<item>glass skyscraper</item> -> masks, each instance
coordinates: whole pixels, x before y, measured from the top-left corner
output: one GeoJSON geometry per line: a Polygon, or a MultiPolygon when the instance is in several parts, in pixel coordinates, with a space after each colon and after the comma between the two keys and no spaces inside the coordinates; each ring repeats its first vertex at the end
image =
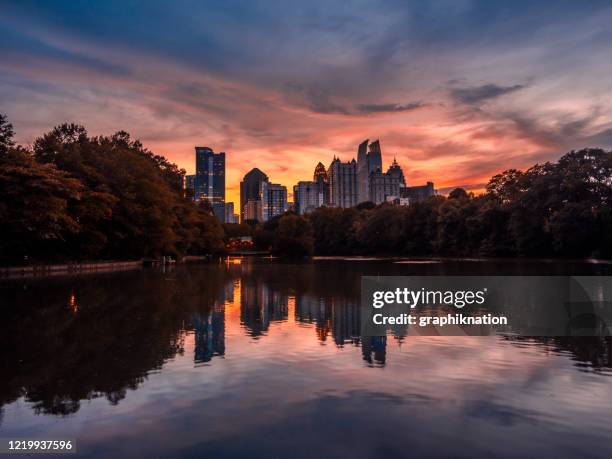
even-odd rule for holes
{"type": "Polygon", "coordinates": [[[250,220],[256,220],[260,222],[264,222],[276,216],[281,215],[287,210],[287,190],[285,186],[278,184],[270,183],[267,175],[257,168],[254,168],[245,175],[240,185],[241,199],[241,223],[250,220]]]}
{"type": "Polygon", "coordinates": [[[196,173],[194,179],[194,196],[195,200],[207,200],[212,206],[214,213],[221,222],[225,221],[225,152],[214,153],[212,149],[208,147],[199,147],[195,146],[196,158],[196,173]]]}

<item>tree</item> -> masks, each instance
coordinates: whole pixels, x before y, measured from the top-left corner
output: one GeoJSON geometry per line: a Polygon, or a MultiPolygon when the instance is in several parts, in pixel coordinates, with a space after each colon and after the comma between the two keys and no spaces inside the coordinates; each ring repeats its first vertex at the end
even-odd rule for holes
{"type": "MultiPolygon", "coordinates": [[[[164,158],[145,149],[139,141],[131,139],[128,133],[120,131],[109,137],[89,137],[85,128],[76,124],[62,124],[35,140],[32,153],[19,148],[10,148],[3,158],[2,186],[5,193],[15,193],[24,199],[31,200],[29,188],[38,183],[45,196],[30,207],[42,222],[64,222],[64,228],[57,233],[51,233],[39,226],[35,228],[42,236],[57,241],[53,254],[72,259],[110,258],[137,258],[149,256],[218,253],[224,251],[223,228],[206,206],[198,207],[184,195],[182,187],[184,172],[164,158]],[[49,200],[60,196],[63,200],[49,200]],[[61,210],[65,218],[58,217],[61,210]]],[[[3,211],[16,224],[34,218],[19,200],[3,199],[3,211]]],[[[4,140],[6,145],[11,145],[13,130],[3,129],[12,134],[4,140]]],[[[10,245],[18,234],[13,234],[2,242],[10,245]]]]}
{"type": "Polygon", "coordinates": [[[365,213],[358,228],[357,236],[360,244],[367,253],[386,254],[397,254],[400,249],[400,242],[403,230],[404,214],[405,208],[384,204],[365,213]]]}
{"type": "Polygon", "coordinates": [[[63,254],[62,248],[66,241],[80,230],[77,208],[83,191],[83,185],[76,179],[72,178],[52,165],[39,164],[29,157],[13,155],[10,162],[0,160],[0,219],[3,223],[0,227],[0,263],[20,263],[26,256],[30,261],[39,260],[56,259],[63,254]]]}
{"type": "Polygon", "coordinates": [[[469,197],[468,193],[462,188],[454,188],[449,194],[448,198],[450,199],[454,199],[458,200],[463,199],[468,199],[469,197]]]}
{"type": "Polygon", "coordinates": [[[14,147],[14,132],[12,124],[8,122],[7,116],[3,114],[0,114],[0,155],[4,155],[8,153],[8,151],[14,147]]]}
{"type": "Polygon", "coordinates": [[[279,219],[276,231],[274,236],[273,253],[288,256],[307,256],[312,255],[314,248],[314,244],[312,228],[309,221],[305,217],[292,214],[286,214],[279,219]]]}
{"type": "Polygon", "coordinates": [[[223,226],[226,238],[235,238],[239,237],[252,236],[253,232],[253,228],[245,223],[224,223],[223,226]]]}
{"type": "Polygon", "coordinates": [[[311,224],[313,229],[315,253],[323,255],[347,255],[359,252],[359,247],[357,235],[357,230],[362,214],[355,208],[346,209],[333,207],[323,207],[311,212],[307,217],[311,224]]]}

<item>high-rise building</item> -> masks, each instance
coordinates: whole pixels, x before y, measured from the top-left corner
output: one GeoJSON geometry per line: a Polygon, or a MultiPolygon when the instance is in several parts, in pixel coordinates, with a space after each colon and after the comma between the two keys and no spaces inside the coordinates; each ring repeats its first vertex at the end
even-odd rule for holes
{"type": "Polygon", "coordinates": [[[369,151],[367,156],[368,162],[368,171],[370,174],[378,170],[382,170],[382,153],[379,140],[377,140],[369,144],[369,151]]]}
{"type": "Polygon", "coordinates": [[[314,182],[318,185],[319,189],[322,194],[322,204],[320,205],[327,206],[330,200],[329,193],[330,195],[329,182],[329,178],[326,170],[324,165],[320,161],[315,168],[314,172],[313,177],[314,182]]]}
{"type": "Polygon", "coordinates": [[[324,205],[324,196],[323,189],[316,181],[300,181],[293,189],[294,194],[295,210],[298,214],[302,215],[311,211],[324,205]]]}
{"type": "Polygon", "coordinates": [[[244,176],[240,186],[241,194],[241,221],[252,220],[263,222],[278,215],[282,215],[287,209],[287,189],[284,185],[270,183],[267,175],[257,168],[254,168],[244,176]]]}
{"type": "Polygon", "coordinates": [[[394,157],[394,159],[392,164],[387,171],[387,174],[396,177],[399,182],[401,187],[405,187],[407,184],[402,170],[394,157]]]}
{"type": "Polygon", "coordinates": [[[358,190],[357,203],[359,203],[371,200],[370,181],[370,176],[375,173],[382,170],[382,154],[379,139],[373,142],[368,144],[369,140],[367,139],[358,146],[357,161],[357,186],[358,190]]]}
{"type": "Polygon", "coordinates": [[[267,190],[262,194],[263,208],[263,221],[266,221],[276,216],[281,215],[287,211],[287,189],[285,186],[278,184],[267,184],[267,190]]]}
{"type": "Polygon", "coordinates": [[[313,176],[313,181],[301,181],[293,187],[294,195],[294,209],[298,214],[302,215],[315,209],[329,204],[329,189],[327,173],[323,164],[319,162],[316,167],[313,176]]]}
{"type": "Polygon", "coordinates": [[[238,223],[238,217],[234,212],[234,203],[232,202],[227,202],[225,205],[225,223],[238,223]]]}
{"type": "Polygon", "coordinates": [[[358,202],[363,202],[369,200],[369,173],[368,166],[367,149],[369,140],[367,139],[358,146],[357,163],[358,197],[358,202]]]}
{"type": "Polygon", "coordinates": [[[398,197],[400,190],[400,178],[396,175],[382,172],[379,170],[370,175],[369,181],[370,201],[376,204],[379,204],[387,201],[389,197],[398,197]]]}
{"type": "Polygon", "coordinates": [[[405,181],[402,169],[401,168],[394,158],[394,161],[385,174],[380,169],[370,174],[369,181],[369,191],[370,193],[369,200],[376,204],[379,204],[390,200],[390,198],[399,198],[401,188],[405,187],[405,181]]]}
{"type": "MultiPolygon", "coordinates": [[[[254,212],[257,206],[256,204],[250,204],[248,216],[247,213],[247,206],[249,202],[259,202],[259,207],[261,207],[262,200],[261,189],[261,182],[268,182],[268,176],[258,168],[254,168],[245,175],[240,185],[240,216],[241,222],[248,220],[260,220],[254,212]]],[[[261,218],[261,209],[258,214],[261,218]]]]}
{"type": "Polygon", "coordinates": [[[324,165],[320,162],[319,162],[315,168],[313,176],[313,181],[317,182],[318,183],[323,183],[327,182],[328,178],[327,172],[324,165]]]}
{"type": "Polygon", "coordinates": [[[263,221],[262,206],[262,200],[248,200],[244,207],[243,217],[242,218],[242,222],[249,221],[247,220],[263,221]]]}
{"type": "Polygon", "coordinates": [[[209,201],[213,209],[214,213],[220,221],[224,221],[225,217],[225,152],[215,153],[210,147],[201,147],[195,146],[196,162],[196,172],[193,180],[194,198],[196,201],[203,200],[209,201]]]}
{"type": "Polygon", "coordinates": [[[329,168],[328,175],[330,194],[330,205],[345,208],[352,207],[357,204],[357,164],[354,159],[349,162],[343,163],[335,156],[329,168]]]}

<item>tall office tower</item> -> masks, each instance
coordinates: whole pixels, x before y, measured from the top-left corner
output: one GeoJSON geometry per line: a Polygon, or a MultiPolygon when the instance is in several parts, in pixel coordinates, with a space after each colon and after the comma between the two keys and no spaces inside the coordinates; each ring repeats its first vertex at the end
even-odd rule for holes
{"type": "Polygon", "coordinates": [[[329,167],[328,176],[330,192],[330,204],[334,206],[347,208],[357,205],[357,164],[355,160],[343,164],[339,159],[334,157],[334,159],[329,167]]]}
{"type": "Polygon", "coordinates": [[[329,205],[329,184],[328,175],[324,165],[320,161],[316,167],[313,175],[313,179],[319,188],[319,191],[322,195],[322,200],[320,206],[329,205]]]}
{"type": "MultiPolygon", "coordinates": [[[[262,196],[261,194],[262,182],[268,182],[268,176],[256,167],[246,174],[240,184],[240,216],[241,222],[252,219],[260,220],[254,215],[257,205],[252,203],[249,208],[249,213],[247,216],[247,204],[250,202],[259,202],[259,206],[261,207],[262,196]]],[[[262,214],[260,210],[258,214],[262,214]]]]}
{"type": "Polygon", "coordinates": [[[369,182],[368,155],[367,151],[369,139],[367,139],[358,146],[357,163],[358,197],[358,203],[369,200],[369,188],[368,190],[369,182]]]}
{"type": "Polygon", "coordinates": [[[232,202],[227,202],[225,205],[225,223],[238,223],[238,219],[235,213],[234,212],[234,203],[232,202]]]}
{"type": "Polygon", "coordinates": [[[300,181],[293,189],[294,193],[295,211],[300,215],[310,212],[315,209],[324,205],[323,202],[323,191],[317,182],[313,181],[300,181]]]}
{"type": "Polygon", "coordinates": [[[242,222],[249,220],[262,221],[262,201],[258,200],[248,200],[244,207],[243,217],[242,222]]]}
{"type": "Polygon", "coordinates": [[[199,147],[195,146],[196,160],[196,172],[194,182],[194,196],[195,200],[206,200],[211,203],[214,213],[222,223],[225,217],[225,152],[214,153],[212,149],[208,147],[199,147]]]}
{"type": "Polygon", "coordinates": [[[287,189],[285,186],[278,184],[266,184],[265,188],[268,189],[262,194],[263,210],[263,214],[262,216],[264,222],[276,216],[281,215],[287,211],[287,189]]]}
{"type": "Polygon", "coordinates": [[[379,139],[369,144],[369,151],[367,156],[368,162],[368,174],[372,174],[378,170],[382,170],[382,154],[379,139]]]}
{"type": "Polygon", "coordinates": [[[357,203],[365,202],[371,199],[370,182],[370,176],[378,171],[382,171],[382,154],[379,139],[373,142],[368,144],[369,140],[365,139],[358,147],[357,160],[357,186],[358,190],[357,197],[357,203]]]}
{"type": "Polygon", "coordinates": [[[400,181],[400,176],[396,173],[384,173],[379,170],[376,171],[369,176],[370,201],[376,204],[379,204],[385,202],[391,198],[399,198],[400,194],[400,188],[403,186],[400,181]]]}
{"type": "Polygon", "coordinates": [[[405,187],[406,185],[405,177],[401,168],[397,162],[395,157],[391,166],[390,165],[387,171],[387,175],[390,175],[396,177],[399,182],[401,187],[405,187]]]}

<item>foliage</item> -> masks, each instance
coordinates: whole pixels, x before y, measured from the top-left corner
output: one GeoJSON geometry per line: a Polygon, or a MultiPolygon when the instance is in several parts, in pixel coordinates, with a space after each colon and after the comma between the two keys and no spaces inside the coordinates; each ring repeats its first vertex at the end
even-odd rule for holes
{"type": "Polygon", "coordinates": [[[222,226],[208,208],[195,205],[183,192],[184,171],[164,158],[149,151],[125,132],[121,131],[109,137],[89,137],[83,125],[65,124],[57,127],[35,140],[32,151],[12,147],[12,129],[6,129],[6,121],[3,117],[0,132],[9,134],[1,142],[5,152],[0,156],[0,214],[3,222],[0,258],[2,262],[20,262],[26,257],[43,261],[55,259],[132,259],[172,255],[221,253],[224,249],[222,226]]]}
{"type": "Polygon", "coordinates": [[[313,227],[315,253],[325,255],[375,254],[461,256],[489,256],[612,257],[612,152],[596,149],[584,149],[566,154],[557,162],[537,165],[524,172],[511,169],[493,177],[487,185],[485,194],[476,196],[459,188],[452,191],[447,198],[438,196],[403,207],[382,204],[378,206],[364,205],[352,209],[324,208],[318,209],[307,216],[313,227]]]}
{"type": "Polygon", "coordinates": [[[273,247],[273,253],[281,255],[300,256],[307,256],[312,255],[314,248],[313,232],[309,221],[304,217],[289,213],[281,217],[278,221],[278,227],[275,236],[273,247]]]}
{"type": "Polygon", "coordinates": [[[245,223],[224,223],[223,226],[226,238],[233,238],[251,236],[253,235],[253,227],[245,223]]]}
{"type": "Polygon", "coordinates": [[[383,204],[363,203],[353,208],[320,208],[304,217],[289,213],[261,224],[254,222],[221,226],[208,204],[195,205],[183,189],[184,171],[164,158],[149,151],[122,130],[111,136],[90,137],[84,127],[72,123],[59,126],[35,140],[31,151],[15,145],[12,125],[0,114],[0,263],[14,263],[29,260],[135,258],[164,255],[211,254],[223,252],[227,238],[251,235],[257,248],[283,255],[340,255],[385,254],[390,255],[612,257],[612,152],[599,149],[585,149],[568,153],[555,162],[536,165],[525,171],[510,169],[491,178],[483,195],[475,196],[460,188],[453,190],[448,197],[436,196],[406,207],[383,204]]]}

